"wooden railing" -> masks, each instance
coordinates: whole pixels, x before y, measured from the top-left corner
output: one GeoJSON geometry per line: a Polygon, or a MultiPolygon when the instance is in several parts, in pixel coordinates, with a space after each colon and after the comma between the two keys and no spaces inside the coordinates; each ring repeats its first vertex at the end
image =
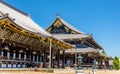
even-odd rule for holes
{"type": "Polygon", "coordinates": [[[7,56],[1,57],[3,56],[0,56],[0,60],[5,61],[32,61],[30,60],[32,59],[28,58],[24,60],[24,58],[19,59],[19,58],[12,59],[14,58],[12,57],[8,58],[7,56]]]}

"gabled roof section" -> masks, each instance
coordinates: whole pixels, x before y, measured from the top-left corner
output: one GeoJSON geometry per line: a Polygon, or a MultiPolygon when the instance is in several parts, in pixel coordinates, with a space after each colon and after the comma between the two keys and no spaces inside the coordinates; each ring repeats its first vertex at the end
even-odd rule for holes
{"type": "Polygon", "coordinates": [[[22,14],[26,16],[28,16],[28,14],[12,6],[2,0],[0,0],[0,2],[13,9],[16,11],[21,13],[22,14]]]}
{"type": "MultiPolygon", "coordinates": [[[[72,25],[67,22],[62,18],[59,15],[56,16],[56,19],[53,24],[50,27],[47,28],[47,31],[50,32],[52,26],[56,26],[59,27],[59,26],[63,26],[65,30],[64,32],[66,32],[66,34],[86,34],[80,31],[81,31],[74,27],[72,25]],[[67,31],[70,30],[70,32],[67,31]],[[63,25],[64,25],[64,26],[63,25]],[[68,32],[68,33],[67,33],[68,32]]],[[[60,28],[58,28],[58,31],[60,28]]]]}
{"type": "Polygon", "coordinates": [[[92,37],[91,35],[87,34],[84,33],[80,31],[74,27],[70,24],[68,23],[58,15],[56,19],[52,25],[46,29],[46,30],[52,34],[53,36],[54,37],[61,40],[70,39],[84,39],[84,38],[88,40],[87,42],[91,45],[95,47],[95,48],[102,49],[103,49],[92,37]]]}
{"type": "Polygon", "coordinates": [[[72,26],[72,25],[67,22],[62,18],[58,15],[57,18],[58,19],[65,25],[69,28],[76,32],[81,33],[79,34],[83,33],[83,32],[72,26]]]}
{"type": "Polygon", "coordinates": [[[102,46],[97,43],[94,39],[92,35],[90,39],[92,43],[93,42],[100,50],[104,50],[102,46]]]}
{"type": "Polygon", "coordinates": [[[1,0],[0,1],[0,15],[4,15],[7,14],[10,18],[15,19],[14,22],[21,27],[27,30],[40,34],[47,36],[53,36],[51,34],[46,31],[35,22],[28,16],[29,15],[17,9],[12,6],[1,0]]]}
{"type": "MultiPolygon", "coordinates": [[[[50,37],[46,37],[40,34],[40,35],[36,33],[34,33],[29,30],[29,31],[25,29],[22,28],[12,21],[14,20],[12,19],[11,18],[7,16],[2,16],[4,17],[0,17],[0,24],[1,22],[0,27],[1,35],[3,31],[7,34],[3,34],[1,38],[3,39],[4,38],[9,41],[12,41],[16,43],[16,42],[24,44],[25,43],[27,43],[24,45],[27,45],[28,44],[29,46],[29,43],[23,42],[24,38],[23,39],[24,36],[26,41],[26,38],[30,40],[35,41],[36,39],[40,41],[40,42],[44,42],[46,44],[47,41],[47,45],[51,40],[52,39],[53,46],[57,47],[55,46],[58,45],[58,48],[67,49],[71,49],[76,48],[74,46],[63,41],[53,37],[54,36],[50,37]],[[21,43],[21,36],[23,38],[22,41],[21,43]],[[32,38],[34,39],[31,39],[32,38]]],[[[39,47],[41,47],[40,45],[39,47]]],[[[38,44],[38,41],[37,42],[38,44]]],[[[33,42],[32,43],[33,45],[33,42]]],[[[36,49],[36,46],[35,47],[36,49]]]]}

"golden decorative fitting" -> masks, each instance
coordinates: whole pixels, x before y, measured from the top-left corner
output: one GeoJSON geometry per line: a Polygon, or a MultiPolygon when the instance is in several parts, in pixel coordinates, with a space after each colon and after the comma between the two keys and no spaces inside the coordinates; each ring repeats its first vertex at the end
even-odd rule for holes
{"type": "Polygon", "coordinates": [[[72,30],[72,34],[77,34],[77,32],[73,31],[72,30]]]}
{"type": "Polygon", "coordinates": [[[24,30],[20,31],[23,33],[26,31],[24,30]]]}
{"type": "Polygon", "coordinates": [[[48,38],[49,43],[52,39],[53,38],[48,38]]]}
{"type": "Polygon", "coordinates": [[[82,52],[82,54],[85,54],[85,52],[82,52]]]}
{"type": "Polygon", "coordinates": [[[57,43],[60,43],[58,40],[57,43]]]}
{"type": "Polygon", "coordinates": [[[64,27],[67,33],[69,30],[69,28],[65,27],[64,27]]]}
{"type": "Polygon", "coordinates": [[[52,28],[51,27],[46,31],[50,32],[52,28]]]}
{"type": "Polygon", "coordinates": [[[60,27],[62,24],[58,19],[54,24],[55,27],[60,27]]]}

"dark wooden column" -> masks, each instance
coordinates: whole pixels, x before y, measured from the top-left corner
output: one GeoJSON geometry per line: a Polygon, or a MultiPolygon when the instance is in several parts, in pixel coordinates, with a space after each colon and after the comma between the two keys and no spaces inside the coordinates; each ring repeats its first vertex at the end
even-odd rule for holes
{"type": "Polygon", "coordinates": [[[91,58],[88,58],[89,64],[91,64],[90,59],[91,58]]]}
{"type": "Polygon", "coordinates": [[[53,68],[53,56],[54,52],[53,54],[53,49],[51,49],[51,68],[53,68]]]}
{"type": "MultiPolygon", "coordinates": [[[[0,60],[2,60],[1,52],[2,50],[2,44],[0,44],[0,60]]],[[[1,67],[1,62],[0,64],[0,69],[1,67]]]]}
{"type": "Polygon", "coordinates": [[[32,52],[30,48],[28,52],[29,52],[29,56],[28,54],[30,60],[32,61],[32,57],[31,56],[32,52]]]}
{"type": "Polygon", "coordinates": [[[70,54],[71,58],[70,56],[70,67],[72,62],[73,66],[74,64],[73,62],[74,58],[73,56],[75,55],[71,54],[70,54]]]}
{"type": "Polygon", "coordinates": [[[43,51],[44,56],[43,57],[43,67],[46,68],[46,56],[47,58],[46,51],[46,47],[43,51]]]}
{"type": "Polygon", "coordinates": [[[62,57],[63,55],[62,62],[62,68],[65,68],[65,50],[63,50],[63,54],[62,57]]]}
{"type": "Polygon", "coordinates": [[[56,57],[57,61],[57,66],[59,69],[60,59],[60,50],[58,50],[57,55],[57,59],[56,57]]]}
{"type": "Polygon", "coordinates": [[[2,46],[1,42],[0,45],[0,55],[1,57],[2,46]]]}

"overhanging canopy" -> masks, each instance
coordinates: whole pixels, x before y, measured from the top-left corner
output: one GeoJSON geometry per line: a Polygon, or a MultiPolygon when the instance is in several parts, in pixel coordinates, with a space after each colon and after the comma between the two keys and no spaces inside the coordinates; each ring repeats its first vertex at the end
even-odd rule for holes
{"type": "Polygon", "coordinates": [[[89,48],[77,48],[73,50],[70,49],[65,51],[67,53],[86,53],[95,52],[99,52],[99,49],[96,49],[88,47],[89,48]]]}
{"type": "Polygon", "coordinates": [[[53,34],[53,38],[54,37],[61,40],[68,39],[80,39],[89,37],[89,35],[83,34],[53,34]]]}
{"type": "Polygon", "coordinates": [[[8,14],[10,18],[11,17],[13,19],[15,19],[14,22],[21,27],[27,30],[40,34],[48,36],[51,36],[51,34],[46,31],[42,28],[29,17],[31,16],[29,16],[25,13],[13,7],[6,3],[1,0],[0,1],[0,15],[4,14],[8,14]]]}

